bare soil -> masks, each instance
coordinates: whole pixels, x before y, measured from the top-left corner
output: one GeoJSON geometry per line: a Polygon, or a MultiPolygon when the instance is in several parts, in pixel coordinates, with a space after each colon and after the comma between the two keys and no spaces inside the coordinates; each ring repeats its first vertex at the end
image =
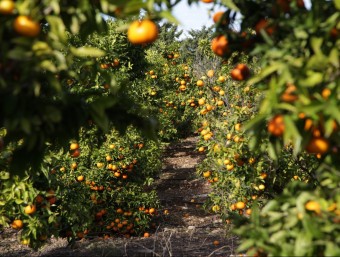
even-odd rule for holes
{"type": "Polygon", "coordinates": [[[70,246],[65,239],[52,238],[42,249],[35,251],[16,242],[17,232],[10,229],[0,232],[0,256],[10,257],[15,256],[26,257],[49,256],[54,257],[81,256],[88,257],[100,256],[105,257],[122,256],[127,257],[172,256],[176,257],[183,256],[205,257],[214,256],[229,256],[233,254],[237,244],[237,238],[233,236],[227,236],[224,225],[217,215],[204,211],[202,207],[211,189],[206,181],[196,176],[196,166],[203,157],[195,149],[197,137],[189,137],[167,147],[164,154],[162,171],[154,186],[157,191],[163,207],[156,221],[157,226],[151,233],[149,238],[133,237],[129,239],[123,238],[111,238],[104,240],[100,238],[81,240],[70,246]],[[213,241],[219,241],[218,245],[214,245],[213,241]]]}

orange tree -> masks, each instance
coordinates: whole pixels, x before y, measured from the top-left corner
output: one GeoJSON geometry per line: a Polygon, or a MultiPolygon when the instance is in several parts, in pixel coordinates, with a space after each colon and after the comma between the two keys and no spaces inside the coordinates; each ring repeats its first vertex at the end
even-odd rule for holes
{"type": "MultiPolygon", "coordinates": [[[[120,22],[108,22],[102,23],[106,30],[85,34],[74,31],[58,31],[59,35],[54,35],[53,26],[63,28],[63,21],[55,17],[34,24],[45,27],[44,35],[23,35],[30,37],[26,49],[29,53],[29,43],[39,45],[31,47],[37,50],[38,61],[32,57],[23,65],[26,77],[32,76],[32,86],[39,88],[27,96],[32,98],[30,107],[9,108],[9,101],[4,103],[3,127],[1,131],[1,225],[6,226],[10,225],[15,229],[22,229],[20,238],[23,244],[27,244],[34,248],[41,246],[51,235],[66,237],[72,241],[85,236],[110,235],[138,235],[148,227],[151,219],[157,212],[158,203],[155,193],[144,188],[152,183],[152,178],[160,168],[159,144],[142,136],[135,128],[143,128],[150,136],[156,127],[151,127],[155,118],[159,118],[149,109],[160,107],[142,97],[149,87],[149,77],[144,75],[142,67],[146,67],[150,54],[145,58],[146,46],[132,46],[122,30],[128,23],[120,22]],[[6,114],[22,111],[23,127],[13,127],[16,122],[6,114]],[[27,63],[41,61],[45,66],[36,68],[31,75],[30,70],[34,66],[27,63]],[[38,155],[37,159],[28,160],[33,151],[38,155]],[[34,113],[37,119],[30,120],[26,116],[26,110],[28,116],[34,113]],[[35,105],[40,111],[49,113],[46,117],[37,112],[35,105]],[[58,61],[65,61],[60,69],[52,65],[58,65],[58,61]],[[34,81],[38,73],[41,81],[34,81]],[[40,83],[44,83],[44,87],[40,92],[40,83]],[[63,41],[58,43],[58,36],[62,37],[63,41]],[[56,47],[60,52],[54,51],[52,46],[56,47]],[[58,59],[53,59],[50,55],[56,55],[58,59]],[[124,130],[127,135],[118,134],[124,130]],[[52,85],[48,79],[54,80],[52,85]],[[132,123],[135,127],[128,127],[132,123]]],[[[25,3],[18,1],[10,14],[4,13],[10,31],[11,22],[25,3]]],[[[21,99],[27,91],[4,90],[3,98],[21,99]]],[[[169,113],[165,120],[169,123],[183,116],[176,112],[169,113]]],[[[167,78],[162,80],[167,85],[165,89],[173,94],[174,83],[169,84],[167,78]]],[[[176,133],[170,132],[166,124],[159,132],[174,137],[176,133]]],[[[13,70],[8,69],[4,74],[13,77],[13,70]]],[[[125,11],[135,13],[138,11],[127,6],[125,11]]],[[[11,79],[5,77],[3,81],[7,86],[11,79]]],[[[150,62],[150,66],[158,67],[158,63],[150,62]]],[[[176,100],[176,106],[169,104],[175,111],[178,104],[176,100]]],[[[169,125],[176,131],[176,124],[169,125]]],[[[161,74],[166,70],[158,69],[161,74]]],[[[15,58],[19,58],[18,52],[15,58]]]]}
{"type": "MultiPolygon", "coordinates": [[[[245,127],[252,133],[249,142],[249,150],[268,148],[268,156],[273,160],[273,164],[280,163],[281,153],[286,148],[291,149],[294,157],[302,155],[317,186],[309,189],[297,182],[287,186],[288,190],[265,205],[261,212],[253,211],[252,222],[243,226],[236,232],[244,237],[240,250],[250,249],[249,254],[256,252],[260,255],[338,255],[339,211],[339,180],[337,155],[339,142],[338,130],[339,118],[338,107],[339,63],[338,59],[339,43],[339,1],[315,1],[306,7],[304,1],[275,1],[236,0],[232,1],[201,1],[227,7],[221,19],[217,23],[215,37],[212,41],[212,51],[224,58],[228,58],[236,49],[258,56],[258,71],[245,83],[264,92],[257,116],[245,127]],[[310,166],[309,159],[317,162],[317,167],[310,166]],[[312,156],[306,158],[304,150],[312,156]]],[[[21,0],[6,6],[1,2],[0,14],[4,25],[1,30],[2,41],[1,68],[2,72],[1,93],[1,127],[5,128],[1,134],[5,137],[0,142],[1,147],[12,147],[17,154],[10,156],[6,150],[5,161],[16,160],[21,151],[42,153],[46,141],[53,141],[57,132],[60,137],[65,130],[59,130],[69,114],[68,109],[78,109],[82,99],[77,99],[75,105],[61,88],[60,81],[65,75],[73,77],[68,68],[76,56],[102,57],[104,52],[86,47],[65,49],[65,30],[74,33],[85,31],[80,36],[86,36],[91,30],[105,28],[105,24],[100,17],[100,11],[119,17],[128,14],[137,14],[142,7],[147,11],[148,19],[157,16],[172,18],[168,12],[162,12],[170,8],[179,1],[135,1],[126,3],[121,0],[112,4],[108,1],[84,1],[79,4],[60,5],[56,2],[38,5],[38,1],[21,0]]],[[[82,111],[72,119],[77,123],[67,129],[66,136],[73,134],[90,117],[101,115],[100,121],[107,119],[105,110],[110,110],[112,102],[101,99],[81,105],[82,111]]],[[[241,80],[249,78],[249,71],[243,66],[237,66],[237,70],[231,73],[232,79],[241,80]]],[[[157,36],[153,25],[147,22],[152,31],[153,38],[144,38],[149,42],[157,36]]],[[[14,167],[18,162],[11,161],[11,170],[25,170],[14,167]]],[[[202,112],[210,112],[215,106],[209,105],[202,112]]],[[[213,138],[213,132],[208,131],[204,138],[213,138]]],[[[13,226],[19,228],[23,225],[16,219],[13,226]]],[[[116,99],[114,95],[110,94],[104,99],[116,99]]],[[[32,215],[34,208],[30,206],[28,215],[32,215]]],[[[190,104],[196,105],[195,99],[190,98],[190,104]]],[[[244,205],[238,204],[239,209],[244,205]]]]}
{"type": "MultiPolygon", "coordinates": [[[[1,90],[0,127],[6,129],[6,137],[0,141],[5,145],[22,140],[21,145],[12,152],[11,173],[23,174],[24,166],[33,165],[39,166],[47,142],[64,138],[68,140],[77,134],[78,129],[90,119],[96,121],[102,130],[107,130],[109,115],[116,117],[116,124],[128,124],[138,118],[129,116],[128,110],[115,95],[113,90],[106,95],[98,98],[91,102],[85,102],[82,95],[75,95],[61,85],[67,79],[73,79],[78,80],[83,73],[77,73],[70,69],[75,62],[79,61],[85,63],[84,57],[90,57],[86,59],[88,66],[86,71],[94,73],[102,69],[95,58],[102,58],[105,54],[106,48],[99,49],[86,45],[69,47],[68,40],[69,35],[78,35],[80,39],[84,39],[94,32],[105,32],[108,28],[102,13],[116,17],[138,15],[141,8],[147,9],[149,18],[169,16],[167,12],[154,11],[154,6],[144,1],[137,1],[132,3],[103,1],[86,1],[71,3],[55,1],[44,2],[24,0],[14,1],[1,1],[0,18],[3,25],[1,29],[1,55],[0,59],[1,79],[1,90]]],[[[114,87],[116,78],[108,72],[102,82],[114,87]]],[[[139,119],[141,124],[147,124],[148,120],[139,119]]]]}
{"type": "Polygon", "coordinates": [[[192,79],[191,60],[182,56],[184,50],[180,49],[181,43],[179,37],[181,33],[176,26],[166,23],[159,27],[159,37],[157,41],[146,50],[146,58],[149,64],[142,70],[145,75],[145,80],[138,80],[130,86],[134,93],[135,101],[142,103],[144,109],[150,110],[149,117],[153,117],[158,121],[157,132],[160,139],[167,142],[175,140],[188,134],[192,130],[191,125],[193,114],[193,108],[188,101],[191,93],[195,88],[192,83],[192,79]]]}
{"type": "MultiPolygon", "coordinates": [[[[339,45],[339,1],[313,1],[309,7],[303,1],[233,1],[235,5],[230,2],[226,3],[227,9],[224,15],[226,22],[218,21],[215,38],[212,42],[212,50],[221,57],[229,58],[235,50],[246,52],[258,58],[253,76],[249,78],[249,71],[239,64],[229,75],[235,80],[242,81],[250,87],[255,87],[264,93],[257,114],[245,126],[248,132],[250,150],[259,150],[264,153],[268,150],[268,155],[273,161],[273,167],[279,167],[285,157],[286,148],[291,150],[290,159],[296,158],[304,176],[307,174],[312,185],[308,186],[301,182],[294,181],[285,186],[282,193],[264,205],[262,211],[253,211],[251,222],[235,230],[243,239],[239,249],[258,256],[277,255],[296,255],[300,256],[323,255],[335,256],[339,254],[337,235],[339,231],[339,163],[336,157],[338,152],[339,142],[338,126],[339,122],[338,108],[339,104],[338,90],[339,86],[339,61],[338,57],[339,45]],[[242,16],[239,22],[240,31],[233,29],[239,12],[242,16]],[[299,163],[303,163],[302,168],[299,163]]],[[[284,161],[282,169],[277,169],[277,177],[281,177],[292,167],[296,173],[299,169],[284,161]]],[[[244,204],[236,204],[235,208],[243,211],[244,204]]],[[[235,64],[242,63],[242,60],[236,60],[235,64]]]]}
{"type": "MultiPolygon", "coordinates": [[[[8,164],[17,160],[11,158],[14,151],[23,144],[23,140],[6,144],[1,153],[2,170],[1,175],[1,225],[6,226],[10,225],[15,229],[21,229],[20,238],[23,243],[35,248],[41,247],[51,235],[65,237],[71,241],[86,236],[138,235],[149,227],[151,219],[156,213],[159,206],[155,191],[144,189],[152,184],[152,179],[160,168],[160,154],[158,142],[142,135],[135,128],[142,125],[141,120],[149,118],[145,111],[138,110],[138,104],[133,104],[132,97],[134,92],[126,87],[139,79],[144,81],[144,75],[139,73],[140,66],[145,66],[144,50],[137,46],[132,47],[124,33],[118,31],[118,23],[108,22],[107,34],[96,33],[85,39],[71,35],[68,41],[70,48],[86,47],[108,52],[105,56],[95,58],[74,58],[68,72],[75,75],[66,77],[61,82],[62,89],[73,99],[83,99],[77,105],[93,104],[98,106],[114,100],[107,96],[115,94],[115,108],[109,114],[98,108],[92,119],[88,119],[71,140],[61,137],[47,143],[43,161],[38,168],[32,166],[24,170],[25,176],[20,178],[9,171],[8,164]],[[130,123],[136,125],[127,127],[122,118],[122,114],[131,119],[130,123]],[[108,132],[102,133],[105,126],[108,132]],[[108,80],[113,76],[115,81],[108,80]]],[[[7,127],[0,132],[6,141],[9,131],[7,127]]],[[[74,108],[74,115],[84,115],[74,108]]]]}
{"type": "MultiPolygon", "coordinates": [[[[78,238],[97,236],[138,235],[149,227],[151,219],[156,215],[159,205],[154,191],[144,189],[152,183],[153,178],[160,167],[160,144],[156,141],[151,141],[135,130],[144,126],[146,132],[152,133],[152,129],[145,120],[160,120],[161,128],[157,130],[163,139],[175,138],[177,130],[174,121],[180,123],[184,109],[180,109],[180,103],[177,98],[165,105],[163,101],[150,99],[153,95],[149,88],[157,78],[156,72],[160,74],[160,86],[165,85],[162,89],[169,99],[174,95],[179,83],[167,75],[167,66],[159,68],[159,62],[152,61],[152,49],[147,50],[145,46],[132,46],[120,29],[127,23],[110,21],[105,24],[106,28],[105,33],[94,33],[84,38],[80,35],[68,35],[67,48],[62,54],[67,55],[67,51],[88,51],[101,54],[95,57],[82,53],[73,57],[66,74],[62,77],[58,77],[62,91],[74,105],[72,117],[65,118],[62,123],[66,137],[62,134],[57,137],[46,138],[43,163],[35,167],[32,162],[27,162],[27,168],[22,170],[24,177],[18,177],[14,173],[18,167],[15,152],[23,150],[26,138],[16,141],[11,136],[11,131],[7,126],[1,130],[1,138],[5,139],[6,145],[1,140],[1,162],[3,170],[1,174],[1,190],[2,194],[1,223],[4,227],[10,225],[15,229],[21,229],[20,238],[21,242],[35,248],[41,247],[51,235],[65,237],[72,241],[78,238]],[[158,108],[169,107],[169,115],[162,119],[158,108]],[[144,74],[143,69],[148,66],[155,67],[155,71],[144,74]],[[77,118],[85,119],[82,124],[76,122],[77,118]],[[67,131],[67,126],[72,126],[73,131],[67,131]],[[127,127],[128,122],[136,127],[127,127]],[[108,106],[114,107],[107,111],[108,106]],[[125,135],[120,134],[125,130],[125,135]]],[[[171,63],[178,74],[187,72],[187,67],[176,52],[171,63]]],[[[60,119],[61,114],[51,111],[50,115],[60,119]]],[[[164,64],[170,63],[171,58],[167,57],[163,59],[164,64]]]]}

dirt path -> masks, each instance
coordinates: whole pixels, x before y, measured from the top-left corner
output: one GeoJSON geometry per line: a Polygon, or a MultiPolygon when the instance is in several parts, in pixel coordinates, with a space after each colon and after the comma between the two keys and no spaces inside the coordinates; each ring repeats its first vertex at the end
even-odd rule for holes
{"type": "Polygon", "coordinates": [[[226,238],[222,223],[218,216],[205,212],[202,207],[210,189],[206,181],[195,176],[195,167],[203,156],[194,151],[197,138],[190,137],[168,147],[164,153],[162,172],[156,181],[155,186],[163,207],[157,221],[158,226],[154,230],[149,238],[111,239],[105,240],[99,239],[78,241],[73,248],[68,247],[65,239],[52,239],[50,243],[38,252],[33,252],[29,249],[21,246],[12,249],[11,244],[16,244],[14,235],[5,237],[0,234],[0,249],[5,249],[4,243],[9,250],[4,253],[0,252],[0,256],[78,256],[105,256],[109,257],[114,256],[136,257],[141,256],[172,256],[177,257],[182,256],[195,257],[222,256],[226,257],[233,253],[236,241],[233,237],[226,238]],[[219,241],[219,245],[214,245],[213,241],[219,241]]]}

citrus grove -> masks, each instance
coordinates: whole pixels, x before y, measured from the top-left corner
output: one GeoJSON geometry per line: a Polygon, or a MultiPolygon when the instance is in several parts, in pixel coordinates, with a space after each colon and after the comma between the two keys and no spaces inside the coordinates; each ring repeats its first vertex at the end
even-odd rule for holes
{"type": "Polygon", "coordinates": [[[209,211],[220,215],[227,228],[240,237],[238,251],[253,256],[336,256],[340,254],[340,206],[339,181],[340,69],[340,4],[338,0],[328,1],[278,0],[188,1],[192,6],[202,1],[201,6],[215,11],[210,16],[216,25],[197,31],[191,31],[187,39],[180,39],[171,8],[180,1],[108,1],[104,0],[67,3],[58,1],[0,0],[1,37],[0,76],[0,225],[19,231],[19,242],[38,250],[51,236],[67,238],[71,242],[86,237],[147,236],[162,208],[152,185],[161,168],[161,154],[165,144],[193,133],[198,136],[197,150],[205,157],[197,168],[197,175],[211,183],[212,192],[204,207],[209,211]]]}

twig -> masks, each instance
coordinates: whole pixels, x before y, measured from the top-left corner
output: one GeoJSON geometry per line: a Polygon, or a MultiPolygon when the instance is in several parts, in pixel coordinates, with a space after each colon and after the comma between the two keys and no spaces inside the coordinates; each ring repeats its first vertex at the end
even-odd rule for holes
{"type": "Polygon", "coordinates": [[[208,257],[212,256],[214,253],[228,247],[230,248],[230,247],[226,245],[224,246],[223,246],[215,250],[206,257],[208,257]]]}

